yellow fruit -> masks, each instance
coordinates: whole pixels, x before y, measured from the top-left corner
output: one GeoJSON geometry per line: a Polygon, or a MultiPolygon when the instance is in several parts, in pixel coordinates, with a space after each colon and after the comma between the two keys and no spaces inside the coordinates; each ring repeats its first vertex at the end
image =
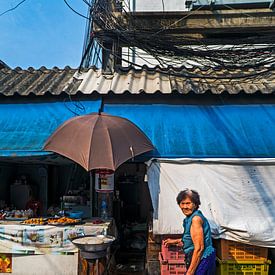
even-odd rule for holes
{"type": "Polygon", "coordinates": [[[11,262],[9,258],[7,258],[3,261],[5,261],[8,266],[11,262]]]}

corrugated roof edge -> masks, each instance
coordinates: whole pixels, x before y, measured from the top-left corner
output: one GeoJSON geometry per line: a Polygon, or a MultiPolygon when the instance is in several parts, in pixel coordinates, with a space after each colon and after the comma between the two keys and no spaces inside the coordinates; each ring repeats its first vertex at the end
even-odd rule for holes
{"type": "Polygon", "coordinates": [[[13,69],[3,68],[0,72],[0,94],[6,96],[11,96],[15,95],[24,96],[34,95],[38,96],[42,96],[48,93],[52,95],[59,95],[64,92],[69,94],[76,93],[78,87],[81,81],[74,80],[73,77],[78,69],[74,69],[69,66],[62,68],[54,67],[49,69],[43,66],[38,69],[31,67],[24,69],[17,67],[13,69]]]}
{"type": "Polygon", "coordinates": [[[133,65],[128,67],[117,67],[113,74],[105,74],[100,70],[90,70],[86,73],[80,74],[81,82],[79,89],[84,95],[96,91],[100,94],[108,94],[111,92],[118,95],[128,92],[135,95],[143,93],[152,94],[159,92],[163,94],[170,94],[176,91],[180,94],[186,95],[192,92],[196,94],[204,94],[210,91],[213,94],[218,95],[222,93],[235,94],[255,94],[259,92],[263,94],[270,94],[275,92],[275,71],[273,67],[261,67],[253,69],[249,68],[227,71],[220,67],[212,68],[203,68],[203,70],[197,67],[190,69],[184,67],[176,68],[171,66],[166,68],[162,68],[158,66],[151,68],[147,66],[140,68],[135,68],[133,65]]]}
{"type": "Polygon", "coordinates": [[[50,95],[57,96],[63,94],[75,95],[81,93],[85,95],[97,94],[101,95],[114,94],[116,95],[129,94],[139,95],[144,94],[169,94],[176,93],[184,95],[192,93],[197,94],[205,94],[210,93],[217,95],[223,93],[234,94],[270,94],[275,92],[275,74],[274,67],[261,67],[253,69],[234,70],[226,71],[220,67],[213,68],[207,67],[202,68],[198,67],[186,68],[186,66],[177,67],[169,66],[165,68],[159,66],[151,67],[145,65],[140,68],[136,68],[133,66],[126,67],[118,66],[112,75],[106,74],[99,69],[91,68],[74,69],[69,66],[63,68],[53,67],[51,70],[43,66],[38,69],[31,67],[24,69],[17,67],[13,69],[6,68],[0,69],[0,94],[6,96],[11,96],[15,95],[24,96],[33,95],[37,96],[50,95]],[[232,78],[235,74],[236,79],[232,78]],[[228,73],[232,75],[228,77],[228,73]]]}

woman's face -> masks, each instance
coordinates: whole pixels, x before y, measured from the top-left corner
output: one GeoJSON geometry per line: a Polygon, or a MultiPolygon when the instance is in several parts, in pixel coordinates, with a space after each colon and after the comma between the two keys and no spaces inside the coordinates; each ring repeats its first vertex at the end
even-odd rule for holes
{"type": "Polygon", "coordinates": [[[192,200],[188,197],[184,199],[180,202],[179,206],[181,209],[184,215],[188,216],[192,215],[192,214],[196,208],[196,205],[191,201],[192,200]]]}

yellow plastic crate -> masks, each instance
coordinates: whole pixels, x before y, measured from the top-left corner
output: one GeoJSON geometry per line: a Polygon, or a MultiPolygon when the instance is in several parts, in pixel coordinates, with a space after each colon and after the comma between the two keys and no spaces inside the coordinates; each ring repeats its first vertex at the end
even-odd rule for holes
{"type": "Polygon", "coordinates": [[[223,261],[217,258],[218,264],[217,268],[216,275],[268,275],[269,267],[269,266],[271,262],[268,260],[265,262],[259,263],[261,262],[249,261],[223,261]]]}

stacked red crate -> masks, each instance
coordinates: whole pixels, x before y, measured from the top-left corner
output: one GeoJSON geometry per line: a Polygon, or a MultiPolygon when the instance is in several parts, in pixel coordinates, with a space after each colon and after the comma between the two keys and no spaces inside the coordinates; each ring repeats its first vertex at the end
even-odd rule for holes
{"type": "Polygon", "coordinates": [[[161,253],[159,253],[159,257],[161,269],[161,275],[172,275],[170,274],[177,275],[184,275],[186,271],[185,260],[185,256],[182,250],[182,246],[171,245],[167,247],[162,242],[161,251],[161,253]]]}

